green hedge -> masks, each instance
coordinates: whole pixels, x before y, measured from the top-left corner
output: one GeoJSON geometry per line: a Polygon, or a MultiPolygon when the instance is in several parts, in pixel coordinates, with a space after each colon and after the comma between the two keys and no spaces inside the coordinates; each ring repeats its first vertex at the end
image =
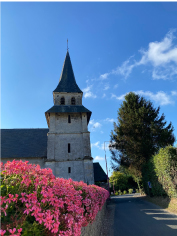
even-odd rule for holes
{"type": "Polygon", "coordinates": [[[175,148],[171,146],[168,146],[165,148],[160,149],[159,153],[153,156],[146,165],[144,165],[142,176],[143,178],[143,183],[144,189],[146,194],[156,196],[162,196],[177,197],[177,159],[176,148],[175,148]],[[150,190],[148,185],[148,181],[150,181],[152,186],[152,189],[150,190]]]}

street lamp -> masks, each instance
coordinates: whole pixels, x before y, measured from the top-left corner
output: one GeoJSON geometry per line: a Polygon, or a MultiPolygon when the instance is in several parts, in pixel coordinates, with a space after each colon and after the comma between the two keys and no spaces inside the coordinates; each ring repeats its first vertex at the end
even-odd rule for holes
{"type": "MultiPolygon", "coordinates": [[[[105,144],[106,142],[110,143],[110,141],[104,141],[104,145],[105,157],[106,166],[107,176],[107,180],[109,191],[110,194],[109,182],[108,171],[107,164],[106,151],[105,144]]],[[[110,147],[112,147],[111,143],[109,146],[110,147]]]]}

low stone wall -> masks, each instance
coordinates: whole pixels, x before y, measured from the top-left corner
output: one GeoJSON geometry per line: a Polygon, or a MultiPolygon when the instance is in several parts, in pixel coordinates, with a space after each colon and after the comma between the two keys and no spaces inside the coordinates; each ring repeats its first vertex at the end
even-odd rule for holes
{"type": "Polygon", "coordinates": [[[99,236],[100,234],[101,229],[103,220],[106,212],[107,202],[105,202],[105,203],[100,211],[98,212],[96,217],[94,221],[92,222],[94,223],[89,223],[87,226],[82,228],[81,232],[81,236],[99,236]]]}

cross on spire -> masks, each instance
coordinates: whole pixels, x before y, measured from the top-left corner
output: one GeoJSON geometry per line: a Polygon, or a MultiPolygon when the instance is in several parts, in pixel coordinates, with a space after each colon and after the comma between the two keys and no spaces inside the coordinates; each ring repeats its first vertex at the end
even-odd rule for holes
{"type": "Polygon", "coordinates": [[[67,41],[67,52],[69,48],[68,47],[68,38],[67,41]]]}

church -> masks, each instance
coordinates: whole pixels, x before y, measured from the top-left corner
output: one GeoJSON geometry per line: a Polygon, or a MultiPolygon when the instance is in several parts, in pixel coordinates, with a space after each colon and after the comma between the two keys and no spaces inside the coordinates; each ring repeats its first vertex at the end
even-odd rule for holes
{"type": "Polygon", "coordinates": [[[83,93],[76,82],[68,49],[67,51],[59,82],[56,88],[53,92],[53,101],[54,105],[49,109],[45,113],[48,129],[1,129],[1,160],[4,164],[7,161],[17,160],[28,161],[33,164],[39,164],[43,168],[51,168],[55,176],[57,177],[69,179],[70,178],[76,181],[83,181],[88,184],[93,184],[96,182],[107,182],[107,176],[99,164],[100,163],[93,163],[93,159],[91,156],[90,133],[88,130],[88,126],[92,112],[82,105],[82,101],[83,93]]]}

